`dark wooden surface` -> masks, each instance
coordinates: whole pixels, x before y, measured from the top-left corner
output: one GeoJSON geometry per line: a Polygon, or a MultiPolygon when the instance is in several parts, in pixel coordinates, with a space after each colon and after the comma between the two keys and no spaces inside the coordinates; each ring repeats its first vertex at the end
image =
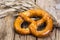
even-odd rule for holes
{"type": "MultiPolygon", "coordinates": [[[[42,38],[38,38],[31,35],[22,35],[15,32],[13,28],[14,28],[13,24],[16,17],[13,17],[9,15],[10,16],[7,16],[3,18],[0,19],[0,40],[60,40],[60,29],[56,28],[54,28],[52,32],[48,37],[42,38]]],[[[56,11],[58,18],[59,16],[58,15],[60,12],[59,13],[60,10],[55,9],[54,5],[55,1],[56,0],[33,0],[34,2],[35,3],[41,7],[42,8],[51,13],[55,13],[56,11]]]]}

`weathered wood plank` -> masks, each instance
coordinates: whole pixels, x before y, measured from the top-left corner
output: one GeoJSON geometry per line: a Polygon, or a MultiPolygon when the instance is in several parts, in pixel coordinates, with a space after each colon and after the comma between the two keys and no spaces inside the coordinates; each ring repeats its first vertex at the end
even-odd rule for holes
{"type": "Polygon", "coordinates": [[[6,35],[4,39],[5,40],[13,40],[14,39],[14,35],[13,26],[13,18],[11,16],[7,16],[6,18],[5,16],[5,22],[6,26],[4,26],[5,28],[6,35]]]}
{"type": "Polygon", "coordinates": [[[56,29],[53,29],[52,33],[47,37],[43,40],[55,40],[56,36],[56,29]]]}
{"type": "Polygon", "coordinates": [[[3,17],[1,20],[0,18],[0,40],[4,40],[5,36],[6,36],[5,27],[5,21],[3,17]]]}
{"type": "MultiPolygon", "coordinates": [[[[56,11],[54,7],[55,5],[55,1],[53,0],[46,0],[48,1],[44,0],[37,0],[36,3],[38,6],[39,6],[43,9],[47,11],[52,14],[52,13],[55,14],[54,17],[56,15],[56,11]]],[[[36,38],[39,40],[55,40],[55,35],[56,29],[53,30],[53,31],[48,37],[44,38],[36,38]]]]}
{"type": "MultiPolygon", "coordinates": [[[[37,38],[31,35],[24,35],[18,34],[18,33],[14,31],[13,26],[14,28],[13,24],[16,17],[8,16],[7,17],[0,19],[0,31],[1,29],[0,34],[0,40],[60,40],[60,29],[55,29],[55,27],[53,31],[48,37],[44,38],[37,38]]],[[[56,10],[54,4],[55,6],[55,1],[53,0],[46,0],[48,1],[44,0],[33,0],[35,4],[36,1],[36,5],[37,4],[43,9],[49,12],[50,13],[54,13],[55,14],[56,12],[58,19],[60,17],[59,14],[60,14],[60,10],[56,10]],[[58,13],[58,14],[57,15],[57,13],[58,13]]]]}
{"type": "Polygon", "coordinates": [[[13,40],[14,36],[13,26],[13,22],[12,18],[8,16],[9,17],[7,17],[0,19],[0,27],[1,25],[0,30],[1,30],[0,33],[0,40],[13,40]]]}
{"type": "Polygon", "coordinates": [[[55,4],[55,1],[53,0],[46,0],[48,1],[44,0],[37,0],[36,3],[38,6],[39,4],[39,8],[40,7],[48,12],[52,15],[57,19],[56,16],[55,4]]]}
{"type": "MultiPolygon", "coordinates": [[[[36,37],[35,37],[31,35],[27,35],[27,39],[25,40],[36,40],[36,37]]],[[[33,4],[34,2],[35,4],[35,0],[32,0],[33,4]]],[[[28,0],[30,1],[32,1],[30,0],[28,0]]]]}
{"type": "Polygon", "coordinates": [[[60,28],[56,30],[56,36],[55,40],[60,40],[60,28]]]}
{"type": "MultiPolygon", "coordinates": [[[[55,0],[56,6],[55,4],[56,12],[57,16],[56,14],[58,20],[59,24],[58,23],[59,27],[60,27],[60,7],[57,7],[58,4],[60,4],[60,0],[55,0]]],[[[59,29],[58,27],[56,30],[56,36],[55,40],[60,40],[60,28],[59,29]]]]}
{"type": "Polygon", "coordinates": [[[36,37],[32,35],[27,35],[27,40],[36,40],[36,37]]]}
{"type": "Polygon", "coordinates": [[[54,29],[51,34],[47,37],[43,38],[37,38],[37,40],[55,40],[56,36],[56,29],[54,29]]]}
{"type": "MultiPolygon", "coordinates": [[[[34,36],[31,36],[31,35],[21,35],[21,34],[15,33],[15,40],[19,39],[18,40],[36,40],[36,38],[34,36]]],[[[16,18],[14,18],[14,21],[16,18]]],[[[30,0],[28,0],[29,2],[30,0]]],[[[31,1],[34,1],[34,0],[31,1]]],[[[24,0],[25,1],[25,0],[24,0]]],[[[26,1],[27,1],[27,0],[26,1]]]]}
{"type": "Polygon", "coordinates": [[[14,40],[20,40],[20,36],[19,38],[20,35],[16,33],[15,32],[15,36],[14,40]]]}

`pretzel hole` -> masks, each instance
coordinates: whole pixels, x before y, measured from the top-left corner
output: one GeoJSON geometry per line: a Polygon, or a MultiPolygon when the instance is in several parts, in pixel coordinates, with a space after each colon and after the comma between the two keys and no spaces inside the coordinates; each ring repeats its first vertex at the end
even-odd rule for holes
{"type": "Polygon", "coordinates": [[[30,23],[26,21],[25,21],[21,24],[21,28],[27,28],[28,27],[30,23]]]}
{"type": "Polygon", "coordinates": [[[40,26],[39,24],[37,30],[40,31],[44,29],[45,29],[45,28],[47,24],[46,22],[42,23],[40,26]]]}
{"type": "Polygon", "coordinates": [[[30,17],[30,18],[36,21],[41,19],[43,17],[41,16],[34,16],[30,17]]]}

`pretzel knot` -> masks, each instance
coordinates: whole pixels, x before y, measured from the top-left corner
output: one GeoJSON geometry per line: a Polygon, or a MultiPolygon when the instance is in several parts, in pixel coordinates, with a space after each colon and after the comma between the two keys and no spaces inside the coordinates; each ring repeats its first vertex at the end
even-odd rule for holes
{"type": "Polygon", "coordinates": [[[52,31],[53,25],[53,21],[49,14],[47,14],[49,13],[45,11],[40,9],[31,9],[33,10],[24,11],[26,12],[19,13],[19,15],[15,21],[14,26],[14,27],[18,33],[24,34],[28,34],[32,33],[34,35],[38,37],[46,36],[52,31]],[[26,24],[28,24],[27,28],[22,28],[22,26],[21,26],[24,21],[29,22],[26,24]],[[42,30],[38,29],[41,28],[41,24],[43,26],[42,24],[44,24],[44,28],[42,30]],[[38,18],[37,19],[37,17],[38,17],[38,18]]]}

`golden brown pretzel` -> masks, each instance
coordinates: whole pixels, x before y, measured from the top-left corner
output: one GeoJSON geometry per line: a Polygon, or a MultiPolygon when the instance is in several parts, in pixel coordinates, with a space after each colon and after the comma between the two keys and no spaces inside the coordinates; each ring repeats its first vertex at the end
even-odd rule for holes
{"type": "Polygon", "coordinates": [[[43,11],[45,10],[35,9],[36,10],[33,9],[31,10],[29,10],[20,14],[21,17],[26,20],[31,22],[34,21],[34,23],[30,25],[30,27],[29,28],[32,34],[38,37],[46,36],[51,32],[53,27],[53,23],[52,19],[48,13],[49,12],[43,11]],[[46,26],[43,30],[39,31],[37,31],[38,25],[40,25],[44,22],[46,22],[47,25],[46,26]],[[33,16],[37,16],[42,17],[42,18],[36,21],[32,20],[34,19],[29,18],[33,16]],[[31,25],[36,24],[33,26],[31,25]]]}
{"type": "MultiPolygon", "coordinates": [[[[29,26],[32,24],[35,24],[34,23],[32,20],[31,22],[26,20],[24,20],[31,23],[30,24],[27,28],[21,28],[21,24],[25,21],[21,18],[20,16],[18,17],[17,18],[14,23],[14,27],[17,32],[21,34],[30,34],[29,26]]],[[[35,25],[31,25],[33,26],[35,25]]]]}
{"type": "Polygon", "coordinates": [[[31,9],[33,10],[24,11],[26,12],[19,13],[19,17],[15,20],[14,25],[14,27],[18,33],[24,34],[28,34],[31,33],[36,36],[39,37],[46,36],[51,32],[53,27],[53,23],[52,19],[48,13],[48,12],[45,11],[40,9],[31,9]],[[27,27],[29,28],[24,29],[26,28],[21,28],[21,25],[23,21],[26,21],[30,23],[31,24],[27,27]],[[42,24],[43,23],[46,22],[47,25],[46,26],[43,30],[39,31],[37,30],[38,26],[42,24]],[[34,20],[30,18],[34,16],[37,16],[42,18],[38,20],[34,20]]]}

